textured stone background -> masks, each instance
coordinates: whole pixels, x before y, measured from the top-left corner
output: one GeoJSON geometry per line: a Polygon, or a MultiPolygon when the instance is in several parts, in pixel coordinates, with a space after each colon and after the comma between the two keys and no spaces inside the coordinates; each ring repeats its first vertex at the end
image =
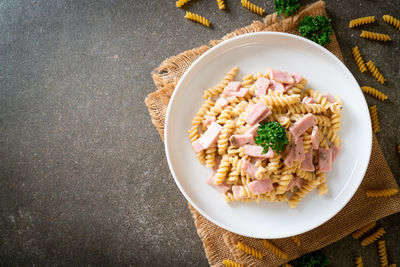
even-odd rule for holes
{"type": "MultiPolygon", "coordinates": [[[[219,11],[214,0],[194,0],[183,9],[175,8],[175,1],[93,1],[5,0],[0,2],[0,220],[0,265],[71,265],[206,266],[207,262],[184,198],[180,193],[169,172],[160,138],[152,125],[143,101],[146,95],[154,90],[150,72],[165,58],[217,38],[235,29],[249,24],[260,17],[242,8],[238,0],[227,0],[228,11],[219,11]],[[207,28],[184,19],[184,9],[206,15],[214,26],[207,28]]],[[[382,130],[377,136],[395,176],[399,178],[400,166],[394,145],[400,143],[399,106],[399,48],[400,32],[380,20],[383,14],[389,13],[400,18],[400,1],[337,1],[327,1],[327,8],[348,66],[361,85],[370,85],[380,89],[390,96],[384,104],[366,95],[369,104],[377,104],[382,130]],[[364,28],[390,34],[395,41],[387,44],[362,39],[358,37],[360,29],[352,30],[347,27],[349,19],[368,15],[377,15],[379,22],[364,28]],[[383,87],[368,74],[360,74],[352,60],[351,49],[356,44],[360,46],[364,57],[373,60],[389,81],[383,87]]],[[[375,246],[363,248],[355,241],[348,237],[324,249],[330,260],[332,266],[353,266],[353,256],[359,254],[364,257],[366,266],[378,266],[375,246]]],[[[387,237],[389,258],[396,263],[400,264],[400,215],[395,215],[379,221],[388,231],[387,237]]],[[[265,8],[268,13],[273,11],[272,1],[253,0],[265,8]]]]}

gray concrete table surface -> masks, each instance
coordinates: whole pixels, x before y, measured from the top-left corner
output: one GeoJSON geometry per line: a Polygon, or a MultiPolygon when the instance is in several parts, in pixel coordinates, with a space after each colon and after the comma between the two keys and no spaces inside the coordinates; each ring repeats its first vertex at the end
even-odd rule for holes
{"type": "MultiPolygon", "coordinates": [[[[161,139],[153,126],[143,101],[147,94],[155,90],[150,73],[164,59],[185,50],[199,46],[260,18],[242,7],[239,0],[227,0],[227,11],[218,10],[215,0],[194,0],[182,9],[175,8],[175,1],[93,1],[5,0],[0,2],[0,238],[0,265],[62,265],[207,266],[207,261],[185,200],[175,184],[168,168],[161,139]],[[212,24],[211,29],[184,19],[186,9],[209,17],[212,24]]],[[[377,104],[382,131],[376,135],[394,175],[399,179],[400,166],[394,145],[400,143],[399,124],[399,56],[400,32],[382,21],[381,16],[388,13],[400,19],[399,1],[336,1],[327,1],[327,9],[342,49],[346,64],[361,85],[371,85],[388,94],[389,100],[382,103],[366,95],[368,104],[377,104]],[[387,44],[359,38],[360,29],[348,29],[349,19],[375,14],[377,23],[362,28],[390,34],[394,41],[387,44]],[[352,59],[351,48],[358,44],[365,58],[373,60],[389,81],[381,86],[370,75],[359,73],[352,59]]],[[[353,266],[354,255],[362,255],[367,266],[378,266],[378,259],[374,245],[363,249],[358,242],[348,237],[323,249],[330,261],[330,266],[353,266]]],[[[386,236],[389,258],[394,263],[400,264],[400,215],[394,215],[378,222],[389,232],[386,236]]],[[[273,12],[273,1],[253,0],[265,8],[267,13],[273,12]]]]}

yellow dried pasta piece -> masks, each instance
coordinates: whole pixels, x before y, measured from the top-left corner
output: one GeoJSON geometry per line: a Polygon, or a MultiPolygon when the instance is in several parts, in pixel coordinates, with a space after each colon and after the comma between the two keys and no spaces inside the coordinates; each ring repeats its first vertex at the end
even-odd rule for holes
{"type": "Polygon", "coordinates": [[[266,10],[254,4],[247,0],[241,0],[241,2],[242,6],[243,6],[248,9],[254,13],[255,13],[262,16],[264,13],[265,11],[266,10]]]}
{"type": "Polygon", "coordinates": [[[225,9],[225,5],[224,0],[217,0],[218,7],[220,10],[224,10],[225,9]]]}
{"type": "Polygon", "coordinates": [[[389,97],[387,95],[372,87],[368,86],[362,86],[361,88],[363,92],[371,95],[383,102],[384,101],[389,97]]]}
{"type": "Polygon", "coordinates": [[[375,16],[366,16],[368,17],[363,17],[351,20],[349,23],[349,28],[353,28],[358,26],[375,22],[375,16]]]}
{"type": "Polygon", "coordinates": [[[229,156],[228,154],[224,154],[219,165],[215,175],[214,178],[214,184],[216,184],[217,185],[222,183],[226,178],[231,167],[231,165],[229,161],[229,156]]]}
{"type": "Polygon", "coordinates": [[[244,265],[242,265],[232,260],[228,259],[224,259],[223,262],[223,264],[227,267],[244,267],[244,265]]]}
{"type": "Polygon", "coordinates": [[[369,236],[362,240],[361,244],[362,246],[366,246],[374,242],[384,235],[386,233],[383,227],[380,227],[378,230],[369,236]]]}
{"type": "Polygon", "coordinates": [[[278,256],[283,259],[287,259],[287,254],[284,252],[282,250],[272,243],[270,241],[263,239],[262,242],[265,247],[274,254],[278,256]]]}
{"type": "Polygon", "coordinates": [[[358,239],[367,232],[371,229],[376,226],[376,222],[371,222],[373,223],[370,223],[364,226],[353,233],[352,236],[354,239],[358,239]]]}
{"type": "Polygon", "coordinates": [[[364,267],[363,261],[361,256],[357,256],[359,257],[355,257],[355,266],[358,267],[364,267]]]}
{"type": "Polygon", "coordinates": [[[370,190],[366,192],[366,196],[369,197],[389,197],[394,195],[398,193],[398,190],[393,188],[389,188],[391,189],[375,190],[370,190]]]}
{"type": "Polygon", "coordinates": [[[393,26],[399,30],[400,30],[400,20],[393,17],[394,16],[388,15],[384,15],[382,18],[385,22],[393,26]]]}
{"type": "Polygon", "coordinates": [[[307,194],[313,190],[319,185],[319,181],[317,180],[311,180],[303,185],[301,189],[295,192],[293,196],[289,199],[288,204],[291,208],[295,208],[299,203],[300,200],[304,198],[307,194]]]}
{"type": "Polygon", "coordinates": [[[392,41],[391,37],[389,35],[385,34],[384,34],[373,32],[362,30],[360,37],[362,37],[368,39],[380,41],[392,41]]]}
{"type": "Polygon", "coordinates": [[[243,243],[239,241],[238,242],[236,246],[239,249],[248,254],[260,259],[264,259],[263,258],[265,255],[260,251],[243,243]]]}
{"type": "Polygon", "coordinates": [[[384,84],[384,83],[386,80],[382,74],[372,61],[371,60],[366,63],[366,64],[371,73],[375,78],[376,80],[382,84],[384,84]]]}
{"type": "Polygon", "coordinates": [[[384,267],[388,266],[388,260],[387,255],[386,244],[384,240],[379,240],[378,243],[378,252],[381,266],[384,267]]]}
{"type": "Polygon", "coordinates": [[[301,242],[300,243],[300,238],[296,235],[297,236],[292,236],[291,238],[296,245],[297,243],[297,246],[300,246],[301,242]]]}
{"type": "Polygon", "coordinates": [[[179,0],[177,1],[176,2],[176,7],[178,7],[178,8],[183,6],[185,4],[191,0],[179,0]]]}
{"type": "Polygon", "coordinates": [[[369,107],[371,119],[372,124],[373,132],[376,133],[380,131],[380,127],[376,105],[369,107]]]}
{"type": "Polygon", "coordinates": [[[355,46],[352,50],[353,56],[355,61],[358,68],[361,73],[365,72],[367,69],[364,61],[362,57],[359,49],[358,46],[355,46]]]}
{"type": "Polygon", "coordinates": [[[226,151],[229,145],[229,138],[230,136],[233,132],[235,128],[235,122],[232,120],[228,120],[223,127],[219,136],[218,143],[218,154],[222,155],[225,154],[226,151]]]}
{"type": "Polygon", "coordinates": [[[284,107],[285,106],[289,106],[297,103],[300,102],[300,95],[281,96],[277,96],[265,95],[266,96],[262,96],[260,100],[264,105],[269,106],[280,106],[284,107]]]}
{"type": "Polygon", "coordinates": [[[204,17],[194,13],[187,11],[186,12],[185,18],[188,18],[186,19],[191,20],[199,23],[205,26],[209,27],[210,25],[210,24],[209,20],[204,17]]]}
{"type": "Polygon", "coordinates": [[[236,66],[231,69],[231,70],[227,72],[221,82],[215,86],[204,91],[203,93],[203,97],[206,99],[207,99],[215,95],[217,95],[221,93],[227,84],[233,80],[237,74],[239,69],[237,66],[236,66]]]}

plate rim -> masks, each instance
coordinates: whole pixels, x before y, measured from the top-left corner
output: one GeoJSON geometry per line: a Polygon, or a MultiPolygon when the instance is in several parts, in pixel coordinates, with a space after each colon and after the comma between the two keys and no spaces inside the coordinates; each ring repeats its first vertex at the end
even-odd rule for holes
{"type": "MultiPolygon", "coordinates": [[[[334,54],[324,47],[310,40],[300,36],[292,34],[280,32],[257,32],[253,33],[248,33],[225,40],[211,48],[204,53],[192,63],[179,80],[171,96],[166,112],[164,128],[164,147],[167,160],[170,171],[174,179],[175,183],[188,202],[203,216],[213,223],[226,230],[241,235],[254,238],[284,238],[304,233],[312,230],[324,224],[340,212],[349,202],[351,200],[358,189],[365,176],[366,171],[370,160],[372,148],[372,129],[370,117],[368,115],[369,124],[368,131],[363,132],[368,134],[367,138],[369,141],[367,145],[366,143],[368,154],[366,162],[359,170],[363,177],[357,183],[352,192],[348,195],[348,199],[341,205],[330,215],[326,217],[324,221],[317,225],[301,230],[294,234],[286,235],[253,235],[245,234],[242,232],[238,232],[236,228],[231,227],[213,219],[207,212],[199,207],[187,194],[178,180],[171,162],[170,151],[168,148],[168,138],[170,114],[172,105],[183,80],[197,64],[215,50],[220,49],[221,46],[226,46],[239,39],[243,39],[257,35],[271,36],[275,35],[280,36],[285,36],[303,41],[318,49],[322,50],[326,54],[335,60],[349,75],[354,83],[360,88],[358,83],[354,76],[344,63],[334,54]]],[[[362,101],[362,105],[366,106],[368,111],[368,105],[365,98],[362,101]]]]}

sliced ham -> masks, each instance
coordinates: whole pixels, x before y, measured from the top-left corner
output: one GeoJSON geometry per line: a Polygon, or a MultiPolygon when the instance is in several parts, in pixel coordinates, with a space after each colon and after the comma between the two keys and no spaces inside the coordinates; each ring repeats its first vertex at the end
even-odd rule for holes
{"type": "Polygon", "coordinates": [[[243,170],[253,178],[257,177],[256,176],[257,170],[258,172],[258,167],[253,164],[250,162],[246,160],[243,160],[242,166],[241,166],[243,170]]]}
{"type": "Polygon", "coordinates": [[[218,105],[222,107],[223,108],[225,108],[229,103],[229,102],[226,98],[222,97],[220,97],[220,99],[219,97],[215,103],[215,105],[218,105]]]}
{"type": "Polygon", "coordinates": [[[219,191],[219,192],[224,193],[225,193],[230,190],[230,187],[224,183],[217,185],[214,184],[214,177],[216,173],[216,170],[213,170],[212,174],[207,178],[206,183],[219,191]]]}
{"type": "Polygon", "coordinates": [[[273,190],[273,185],[271,180],[269,179],[265,179],[263,180],[259,180],[250,182],[248,185],[249,188],[253,195],[259,195],[270,191],[273,190]]]}
{"type": "Polygon", "coordinates": [[[232,144],[236,146],[243,146],[247,144],[254,144],[254,137],[252,134],[244,133],[246,134],[238,135],[232,135],[230,138],[231,145],[232,144]]]}
{"type": "Polygon", "coordinates": [[[329,93],[325,95],[326,99],[331,103],[334,103],[335,101],[334,97],[329,93]]]}
{"type": "Polygon", "coordinates": [[[335,162],[336,159],[341,149],[341,147],[337,147],[333,145],[331,145],[330,148],[332,151],[332,163],[335,162]]]}
{"type": "Polygon", "coordinates": [[[196,153],[200,152],[205,149],[209,148],[212,144],[216,143],[218,139],[218,137],[222,129],[222,126],[215,122],[212,122],[206,132],[198,139],[192,143],[193,149],[194,149],[196,153]]]}
{"type": "Polygon", "coordinates": [[[314,126],[311,134],[311,140],[312,148],[316,150],[319,148],[319,141],[318,130],[318,126],[314,126]]]}
{"type": "Polygon", "coordinates": [[[283,84],[274,80],[270,80],[269,89],[282,93],[286,92],[288,89],[285,88],[283,84]]]}
{"type": "Polygon", "coordinates": [[[319,148],[319,170],[322,172],[327,172],[331,171],[332,167],[332,150],[330,149],[319,148]]]}
{"type": "Polygon", "coordinates": [[[296,176],[295,175],[289,183],[288,186],[288,190],[289,190],[295,186],[299,188],[300,190],[301,188],[304,184],[305,180],[302,178],[296,176]]]}
{"type": "Polygon", "coordinates": [[[308,113],[300,119],[291,127],[289,129],[296,142],[297,142],[297,139],[306,131],[310,128],[314,126],[315,126],[315,120],[313,114],[309,113],[308,113]]]}
{"type": "Polygon", "coordinates": [[[295,156],[294,161],[298,161],[300,162],[304,161],[305,157],[303,142],[303,137],[299,137],[297,140],[297,141],[294,146],[295,150],[295,156]]]}
{"type": "Polygon", "coordinates": [[[240,186],[234,185],[236,186],[232,186],[232,190],[234,198],[237,199],[243,199],[247,198],[247,194],[245,190],[244,186],[240,186]]]}
{"type": "Polygon", "coordinates": [[[254,136],[255,137],[257,136],[257,132],[259,125],[258,123],[256,124],[251,128],[244,133],[249,134],[250,134],[254,136]]]}
{"type": "Polygon", "coordinates": [[[303,78],[301,74],[300,76],[300,74],[296,72],[297,73],[293,73],[292,76],[293,79],[295,84],[296,84],[300,83],[303,78]]]}
{"type": "Polygon", "coordinates": [[[217,117],[213,116],[206,115],[205,118],[204,124],[207,126],[211,124],[213,122],[215,122],[216,118],[217,117]]]}
{"type": "Polygon", "coordinates": [[[311,149],[310,148],[306,154],[305,153],[305,158],[301,165],[301,169],[304,171],[315,171],[315,168],[313,164],[313,150],[311,149]]]}
{"type": "Polygon", "coordinates": [[[270,81],[269,79],[263,77],[259,77],[256,83],[256,89],[255,94],[257,97],[266,95],[268,87],[269,87],[270,81]]]}
{"type": "Polygon", "coordinates": [[[316,103],[313,98],[309,97],[305,97],[302,99],[302,103],[307,104],[314,104],[316,103]]]}
{"type": "Polygon", "coordinates": [[[257,145],[245,145],[244,148],[244,153],[247,155],[261,159],[271,158],[274,157],[274,153],[270,146],[267,153],[264,154],[263,152],[263,148],[261,146],[257,145]]]}
{"type": "Polygon", "coordinates": [[[233,96],[242,97],[246,96],[247,92],[248,94],[249,89],[247,88],[241,88],[237,91],[228,91],[223,93],[227,96],[233,96]]]}
{"type": "Polygon", "coordinates": [[[295,158],[295,151],[294,144],[290,144],[292,145],[289,145],[289,148],[284,160],[284,164],[289,167],[291,167],[295,158]]]}
{"type": "Polygon", "coordinates": [[[231,81],[231,83],[230,81],[224,89],[223,92],[224,95],[228,95],[233,92],[237,92],[241,86],[241,82],[239,81],[231,81]]]}
{"type": "Polygon", "coordinates": [[[271,79],[276,81],[279,82],[287,84],[293,84],[294,82],[294,80],[291,73],[286,72],[278,70],[271,69],[269,74],[271,79]]]}
{"type": "Polygon", "coordinates": [[[261,101],[254,106],[246,117],[245,120],[248,124],[253,125],[254,125],[260,122],[269,116],[272,113],[261,101]]]}

